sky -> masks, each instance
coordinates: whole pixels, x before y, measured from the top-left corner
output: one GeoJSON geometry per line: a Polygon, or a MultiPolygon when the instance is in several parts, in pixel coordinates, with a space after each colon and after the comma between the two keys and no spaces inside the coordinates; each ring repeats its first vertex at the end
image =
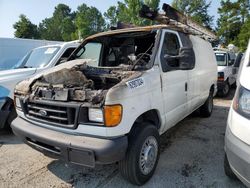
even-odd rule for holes
{"type": "MultiPolygon", "coordinates": [[[[117,0],[40,0],[42,1],[34,0],[0,0],[0,37],[4,37],[13,38],[14,34],[13,24],[18,21],[20,14],[24,14],[29,18],[32,23],[37,24],[47,17],[51,17],[54,11],[54,7],[60,3],[68,5],[71,9],[73,11],[77,9],[77,7],[83,3],[87,4],[89,6],[93,6],[100,10],[103,14],[110,6],[117,4],[117,0]]],[[[216,21],[218,17],[217,10],[220,4],[220,0],[212,0],[211,6],[209,10],[209,14],[214,16],[216,21]]],[[[172,0],[161,0],[160,8],[164,2],[165,3],[171,4],[172,0]]]]}

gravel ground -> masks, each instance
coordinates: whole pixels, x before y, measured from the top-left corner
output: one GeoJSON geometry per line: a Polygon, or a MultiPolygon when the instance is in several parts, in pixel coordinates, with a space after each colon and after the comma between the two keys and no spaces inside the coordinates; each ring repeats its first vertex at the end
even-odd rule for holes
{"type": "MultiPolygon", "coordinates": [[[[233,90],[229,97],[224,99],[215,98],[215,106],[213,114],[210,118],[206,119],[201,118],[195,114],[183,120],[176,126],[161,137],[162,146],[161,147],[161,154],[156,172],[153,177],[144,187],[152,188],[153,187],[192,187],[244,187],[241,182],[228,179],[224,174],[223,167],[223,161],[224,153],[223,149],[224,143],[224,135],[227,116],[233,94],[233,90]]],[[[112,165],[99,166],[95,169],[90,169],[70,164],[66,164],[61,161],[51,159],[32,149],[24,144],[12,134],[0,131],[0,187],[39,187],[43,188],[48,187],[114,187],[134,187],[130,184],[121,178],[116,164],[112,165]]]]}

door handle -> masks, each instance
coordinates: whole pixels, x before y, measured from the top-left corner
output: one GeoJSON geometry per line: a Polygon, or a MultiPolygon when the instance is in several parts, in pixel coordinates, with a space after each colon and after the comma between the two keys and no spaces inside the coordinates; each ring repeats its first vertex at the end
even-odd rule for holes
{"type": "Polygon", "coordinates": [[[187,91],[188,87],[187,81],[185,84],[185,91],[187,91]]]}

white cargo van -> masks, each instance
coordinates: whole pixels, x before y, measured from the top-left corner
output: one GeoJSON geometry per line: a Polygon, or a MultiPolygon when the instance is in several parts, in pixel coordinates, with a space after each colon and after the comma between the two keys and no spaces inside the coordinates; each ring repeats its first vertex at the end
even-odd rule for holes
{"type": "Polygon", "coordinates": [[[0,71],[3,70],[12,69],[22,57],[34,48],[47,45],[59,44],[61,43],[62,45],[62,42],[55,41],[39,40],[30,39],[12,38],[0,38],[0,71]]]}
{"type": "MultiPolygon", "coordinates": [[[[12,123],[12,128],[15,134],[22,138],[24,142],[46,155],[84,166],[93,167],[97,164],[106,164],[118,162],[121,175],[134,184],[141,185],[148,181],[153,174],[158,162],[160,151],[160,135],[165,132],[194,111],[198,109],[203,117],[209,117],[213,109],[213,97],[216,92],[217,74],[217,67],[215,57],[210,43],[200,37],[198,33],[183,28],[178,25],[167,24],[169,25],[158,25],[117,30],[96,34],[87,38],[71,56],[70,61],[20,83],[16,87],[15,91],[16,107],[18,116],[12,123]]],[[[165,8],[171,9],[163,15],[157,14],[156,19],[161,18],[165,19],[168,14],[173,15],[174,10],[168,5],[164,4],[165,8]]],[[[147,13],[147,8],[141,15],[153,15],[147,13]]],[[[211,32],[210,36],[214,36],[211,32]]]]}
{"type": "Polygon", "coordinates": [[[235,53],[228,51],[230,50],[222,49],[214,49],[214,52],[216,57],[218,69],[218,84],[217,82],[218,88],[218,95],[221,96],[227,96],[230,90],[230,87],[235,84],[236,84],[237,73],[238,72],[234,71],[234,67],[233,67],[236,57],[235,53]]]}
{"type": "Polygon", "coordinates": [[[10,123],[16,115],[15,108],[14,110],[13,96],[15,85],[19,82],[37,74],[41,72],[57,65],[66,60],[69,56],[78,46],[80,42],[75,41],[53,45],[39,47],[32,50],[17,63],[16,62],[15,68],[8,70],[0,71],[0,129],[5,128],[9,128],[10,123]]]}

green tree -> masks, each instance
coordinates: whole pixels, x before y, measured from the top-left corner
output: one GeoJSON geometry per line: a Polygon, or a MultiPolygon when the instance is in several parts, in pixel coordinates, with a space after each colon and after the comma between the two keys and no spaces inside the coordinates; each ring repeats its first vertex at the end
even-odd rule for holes
{"type": "Polygon", "coordinates": [[[173,7],[182,12],[190,16],[192,19],[206,27],[211,29],[213,25],[213,16],[211,16],[208,14],[208,10],[211,4],[211,1],[207,3],[206,0],[173,0],[172,5],[173,7]]]}
{"type": "Polygon", "coordinates": [[[116,25],[118,21],[118,11],[116,6],[111,6],[104,14],[104,16],[107,22],[107,28],[110,28],[112,26],[116,26],[116,25]]]}
{"type": "Polygon", "coordinates": [[[248,42],[250,38],[250,29],[249,31],[250,25],[250,18],[248,18],[245,22],[241,28],[240,34],[238,35],[237,40],[237,44],[240,48],[242,51],[246,50],[248,43],[248,42]]]}
{"type": "Polygon", "coordinates": [[[115,25],[118,21],[126,23],[128,23],[136,25],[147,25],[152,24],[152,22],[148,20],[143,19],[139,17],[139,11],[141,8],[143,4],[145,4],[149,6],[150,8],[154,9],[158,9],[160,0],[124,0],[124,2],[122,2],[118,1],[117,6],[114,6],[110,7],[106,13],[104,13],[105,18],[108,20],[108,24],[115,25]]]}
{"type": "Polygon", "coordinates": [[[246,20],[247,20],[249,16],[250,6],[250,1],[248,0],[238,0],[238,2],[237,2],[239,6],[239,15],[241,18],[241,22],[244,24],[246,20]]]}
{"type": "Polygon", "coordinates": [[[241,28],[244,24],[246,20],[249,16],[249,0],[240,0],[233,2],[229,0],[225,0],[227,1],[221,1],[221,6],[218,10],[218,12],[220,16],[217,22],[218,27],[217,28],[217,33],[220,38],[221,38],[222,42],[226,44],[226,45],[230,43],[234,43],[238,46],[238,36],[241,31],[241,28]]]}
{"type": "Polygon", "coordinates": [[[38,30],[36,25],[32,23],[31,22],[25,15],[21,14],[19,17],[19,21],[16,22],[13,26],[14,30],[15,28],[15,34],[14,32],[15,37],[22,38],[31,38],[36,39],[40,37],[39,34],[38,30]]]}
{"type": "Polygon", "coordinates": [[[75,34],[76,28],[74,24],[73,20],[75,16],[75,13],[71,13],[71,10],[67,5],[63,4],[58,4],[55,8],[53,15],[51,18],[47,18],[42,21],[39,25],[39,30],[43,39],[52,40],[59,40],[68,41],[72,40],[76,38],[75,34]]]}
{"type": "Polygon", "coordinates": [[[85,4],[81,4],[83,5],[78,6],[76,13],[76,17],[75,21],[77,29],[77,33],[79,33],[83,39],[90,35],[103,31],[105,27],[105,21],[101,13],[97,8],[93,7],[89,7],[85,4]]]}

